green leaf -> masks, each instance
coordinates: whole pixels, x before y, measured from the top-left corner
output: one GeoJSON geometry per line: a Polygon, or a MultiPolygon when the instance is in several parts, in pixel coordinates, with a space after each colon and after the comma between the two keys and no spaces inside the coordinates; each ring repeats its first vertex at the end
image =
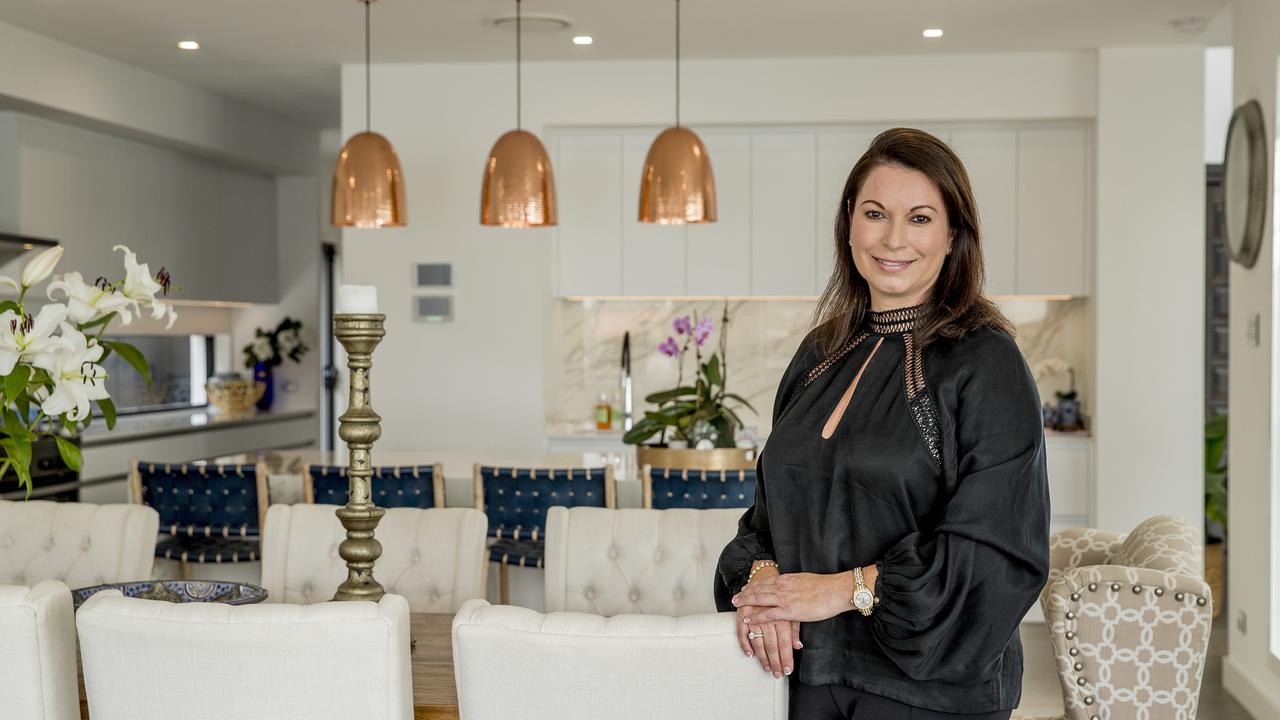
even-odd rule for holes
{"type": "Polygon", "coordinates": [[[4,409],[4,429],[6,433],[20,443],[29,443],[34,439],[34,435],[28,430],[22,420],[16,413],[8,409],[4,409]]]}
{"type": "Polygon", "coordinates": [[[22,394],[31,376],[31,366],[22,364],[17,364],[9,374],[4,377],[4,392],[7,399],[12,402],[22,394]]]}
{"type": "Polygon", "coordinates": [[[65,464],[73,471],[80,472],[82,464],[82,457],[80,449],[74,443],[58,434],[54,434],[60,456],[65,464]]]}
{"type": "Polygon", "coordinates": [[[638,444],[648,439],[660,431],[664,427],[646,418],[638,421],[633,425],[632,429],[626,432],[623,437],[624,442],[630,444],[638,444]]]}
{"type": "Polygon", "coordinates": [[[103,341],[102,345],[106,348],[114,351],[118,354],[136,370],[150,389],[152,381],[151,372],[147,361],[141,352],[134,346],[125,342],[103,341]]]}
{"type": "Polygon", "coordinates": [[[712,355],[709,361],[703,364],[703,371],[709,383],[713,385],[718,385],[722,383],[719,355],[712,355]]]}
{"type": "Polygon", "coordinates": [[[757,413],[758,414],[754,407],[743,397],[735,393],[726,393],[723,398],[735,400],[753,413],[757,413]]]}
{"type": "Polygon", "coordinates": [[[19,441],[11,436],[0,441],[0,448],[4,449],[7,456],[12,462],[13,467],[18,477],[20,486],[30,487],[30,474],[29,469],[31,458],[31,443],[19,441]]]}
{"type": "Polygon", "coordinates": [[[109,323],[117,314],[115,310],[102,317],[87,323],[78,326],[81,331],[103,326],[109,323]]]}
{"type": "Polygon", "coordinates": [[[650,394],[644,399],[648,402],[656,404],[660,404],[683,396],[696,394],[695,388],[686,386],[676,388],[650,394]]]}
{"type": "Polygon", "coordinates": [[[108,430],[113,430],[116,424],[117,413],[113,401],[109,398],[105,398],[98,401],[98,404],[101,410],[107,426],[108,430]]]}
{"type": "Polygon", "coordinates": [[[12,311],[21,315],[21,306],[16,302],[12,300],[0,301],[0,313],[7,311],[12,311]]]}

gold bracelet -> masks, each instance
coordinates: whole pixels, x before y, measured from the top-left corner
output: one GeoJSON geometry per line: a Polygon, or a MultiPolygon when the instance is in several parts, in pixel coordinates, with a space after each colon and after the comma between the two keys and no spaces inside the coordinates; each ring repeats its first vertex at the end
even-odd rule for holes
{"type": "Polygon", "coordinates": [[[747,585],[753,580],[756,573],[761,569],[765,567],[770,567],[779,568],[778,564],[774,561],[770,560],[766,560],[755,566],[750,572],[747,581],[747,585]]]}

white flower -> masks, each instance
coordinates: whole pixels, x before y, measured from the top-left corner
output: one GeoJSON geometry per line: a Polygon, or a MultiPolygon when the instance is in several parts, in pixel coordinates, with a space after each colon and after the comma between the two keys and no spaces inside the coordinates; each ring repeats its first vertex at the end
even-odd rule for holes
{"type": "Polygon", "coordinates": [[[42,282],[50,276],[54,268],[63,255],[66,248],[59,245],[47,249],[37,255],[27,263],[22,274],[21,283],[24,288],[30,288],[42,282]]]}
{"type": "Polygon", "coordinates": [[[277,340],[282,355],[288,355],[301,344],[300,340],[296,331],[287,331],[277,334],[277,340]]]}
{"type": "Polygon", "coordinates": [[[258,361],[262,362],[266,362],[272,359],[274,353],[269,337],[263,336],[259,336],[254,339],[251,348],[251,352],[258,361]]]}
{"type": "Polygon", "coordinates": [[[51,300],[55,291],[61,290],[66,298],[69,317],[76,323],[86,323],[99,318],[111,312],[118,312],[123,325],[130,325],[132,318],[129,307],[135,303],[109,286],[105,289],[85,283],[80,272],[69,272],[51,282],[46,293],[51,300]]]}
{"type": "Polygon", "coordinates": [[[166,329],[171,328],[177,316],[172,305],[156,299],[156,294],[164,288],[152,275],[146,263],[139,264],[135,254],[124,245],[115,245],[112,250],[123,252],[126,275],[122,286],[117,290],[131,301],[135,313],[141,315],[140,305],[150,306],[152,312],[152,318],[157,320],[168,316],[166,329]]]}
{"type": "Polygon", "coordinates": [[[1056,375],[1064,372],[1068,372],[1072,369],[1065,361],[1055,358],[1043,360],[1034,367],[1034,377],[1038,381],[1046,377],[1056,375]]]}
{"type": "Polygon", "coordinates": [[[38,355],[32,364],[48,371],[54,383],[54,391],[41,400],[41,408],[49,417],[58,417],[65,413],[72,422],[81,421],[89,415],[92,401],[109,397],[105,384],[107,373],[98,363],[103,356],[103,349],[96,340],[90,339],[70,325],[64,322],[61,326],[61,338],[66,345],[54,352],[45,352],[38,355]]]}
{"type": "Polygon", "coordinates": [[[32,321],[27,317],[21,317],[11,309],[0,313],[0,376],[9,375],[21,358],[30,359],[46,352],[58,350],[66,345],[66,340],[52,336],[54,331],[67,315],[67,309],[65,305],[55,303],[43,306],[32,321]]]}

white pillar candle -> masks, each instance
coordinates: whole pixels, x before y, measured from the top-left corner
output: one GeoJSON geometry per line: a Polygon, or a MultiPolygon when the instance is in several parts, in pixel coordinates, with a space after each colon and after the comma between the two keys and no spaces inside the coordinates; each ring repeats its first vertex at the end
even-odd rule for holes
{"type": "Polygon", "coordinates": [[[378,313],[376,287],[344,284],[338,288],[336,303],[336,314],[374,314],[378,313]]]}

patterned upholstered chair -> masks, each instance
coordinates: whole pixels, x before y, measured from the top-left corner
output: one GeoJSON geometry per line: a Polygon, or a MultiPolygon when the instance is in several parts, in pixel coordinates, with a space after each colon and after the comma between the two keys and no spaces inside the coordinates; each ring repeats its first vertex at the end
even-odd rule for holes
{"type": "Polygon", "coordinates": [[[747,508],[754,504],[757,472],[753,469],[727,470],[712,470],[656,467],[646,464],[642,470],[642,500],[644,508],[662,509],[681,508],[703,509],[724,508],[747,508]]]}
{"type": "Polygon", "coordinates": [[[260,533],[268,503],[267,472],[264,464],[223,465],[208,463],[159,463],[134,461],[130,477],[133,500],[152,507],[159,513],[160,538],[156,545],[156,557],[181,562],[183,577],[190,577],[189,563],[226,563],[255,562],[260,560],[260,533]]]}
{"type": "MultiPolygon", "coordinates": [[[[373,502],[377,507],[388,508],[408,507],[419,508],[443,508],[445,504],[443,481],[445,477],[440,463],[432,465],[410,466],[379,466],[373,468],[372,485],[373,502]]],[[[304,479],[304,502],[335,505],[346,505],[349,486],[346,466],[308,465],[304,479]]]]}
{"type": "Polygon", "coordinates": [[[474,470],[475,507],[487,515],[490,561],[499,563],[499,594],[502,605],[509,603],[507,569],[509,565],[542,568],[547,509],[553,506],[615,507],[615,484],[611,467],[593,468],[523,468],[487,466],[476,464],[474,470]]]}
{"type": "Polygon", "coordinates": [[[1203,545],[1198,530],[1172,514],[1148,518],[1127,534],[1077,527],[1051,536],[1051,572],[1040,599],[1052,640],[1063,691],[1067,720],[1143,718],[1154,719],[1195,718],[1211,630],[1212,596],[1203,578],[1203,545]]]}
{"type": "Polygon", "coordinates": [[[72,588],[152,578],[159,519],[156,510],[132,504],[100,504],[41,501],[13,502],[0,500],[0,585],[32,585],[45,580],[59,580],[72,588]]]}

